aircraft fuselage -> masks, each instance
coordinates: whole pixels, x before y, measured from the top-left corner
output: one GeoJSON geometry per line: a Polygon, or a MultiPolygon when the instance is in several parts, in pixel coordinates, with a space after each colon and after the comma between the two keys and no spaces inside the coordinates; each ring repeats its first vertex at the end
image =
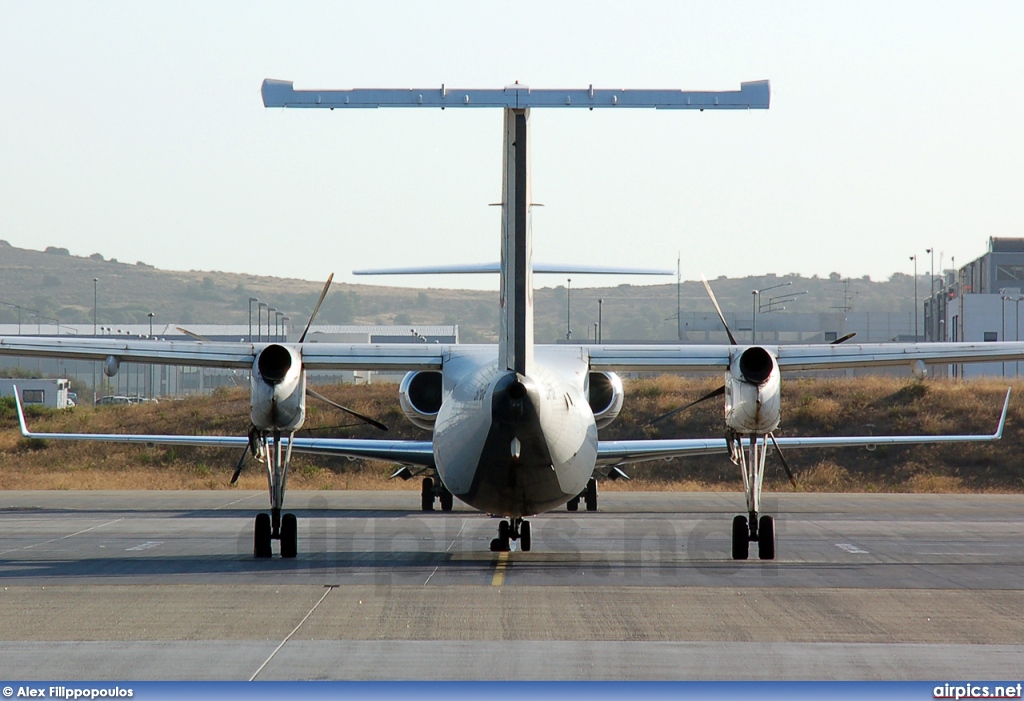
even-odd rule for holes
{"type": "Polygon", "coordinates": [[[433,445],[438,476],[451,493],[472,507],[498,516],[519,517],[542,513],[562,505],[582,491],[593,474],[597,453],[597,427],[584,390],[588,363],[577,354],[558,352],[540,354],[526,375],[501,368],[493,355],[468,354],[448,359],[444,368],[444,395],[435,425],[433,445]]]}

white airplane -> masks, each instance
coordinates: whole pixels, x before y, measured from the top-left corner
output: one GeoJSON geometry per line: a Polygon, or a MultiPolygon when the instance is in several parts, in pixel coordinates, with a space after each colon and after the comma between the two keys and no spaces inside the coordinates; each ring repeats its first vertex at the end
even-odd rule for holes
{"type": "MultiPolygon", "coordinates": [[[[254,556],[271,557],[273,540],[279,540],[282,558],[297,556],[297,527],[294,515],[282,512],[291,451],[389,461],[404,466],[399,472],[427,471],[438,479],[424,478],[423,507],[432,507],[437,494],[446,511],[456,498],[479,511],[502,517],[490,550],[507,552],[516,541],[524,552],[533,545],[528,517],[585,499],[589,510],[597,505],[596,477],[621,475],[621,466],[642,461],[711,453],[729,454],[742,466],[748,512],[734,521],[733,557],[743,560],[753,539],[762,558],[776,557],[772,517],[759,513],[765,448],[780,419],[780,372],[862,367],[1024,360],[1024,343],[871,344],[778,346],[700,345],[534,345],[528,120],[530,107],[659,107],[693,109],[768,108],[769,83],[745,83],[739,92],[691,93],[676,91],[533,91],[518,85],[498,91],[294,91],[290,83],[267,80],[262,90],[267,107],[501,106],[505,116],[499,345],[388,344],[260,343],[64,338],[56,339],[0,338],[0,355],[68,358],[101,361],[108,376],[115,374],[121,361],[251,369],[251,437],[31,433],[18,406],[23,435],[41,438],[250,448],[266,462],[271,511],[255,517],[254,556]],[[680,372],[718,370],[725,373],[727,438],[601,441],[597,433],[616,418],[625,402],[619,371],[680,372]],[[413,423],[433,430],[432,441],[294,438],[305,417],[306,370],[407,370],[398,392],[402,410],[413,423]]],[[[1006,413],[1006,404],[993,435],[827,437],[773,439],[780,448],[827,447],[994,440],[1000,437],[1006,413]]]]}

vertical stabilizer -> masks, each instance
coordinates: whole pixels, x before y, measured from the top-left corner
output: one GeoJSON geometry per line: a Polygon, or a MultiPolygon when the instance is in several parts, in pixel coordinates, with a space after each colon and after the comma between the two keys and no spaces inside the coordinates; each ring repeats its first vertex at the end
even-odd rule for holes
{"type": "Polygon", "coordinates": [[[501,325],[499,343],[499,365],[525,376],[532,365],[534,335],[532,261],[532,233],[529,222],[530,198],[528,123],[529,109],[505,108],[503,167],[501,282],[501,325]]]}

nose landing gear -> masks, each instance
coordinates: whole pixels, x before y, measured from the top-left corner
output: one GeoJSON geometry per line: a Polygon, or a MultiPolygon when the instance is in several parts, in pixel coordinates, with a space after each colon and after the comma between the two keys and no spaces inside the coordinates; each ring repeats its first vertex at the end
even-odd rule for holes
{"type": "Polygon", "coordinates": [[[499,521],[498,537],[491,541],[490,548],[491,552],[510,552],[510,542],[518,540],[520,543],[520,549],[525,552],[530,551],[531,547],[531,531],[530,522],[520,517],[512,519],[499,521]]]}

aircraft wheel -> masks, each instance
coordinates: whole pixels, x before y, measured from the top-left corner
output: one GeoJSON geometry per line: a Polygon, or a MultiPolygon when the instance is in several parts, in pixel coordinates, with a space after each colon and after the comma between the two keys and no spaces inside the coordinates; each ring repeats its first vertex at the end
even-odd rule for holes
{"type": "Polygon", "coordinates": [[[269,513],[260,513],[255,516],[254,539],[254,558],[268,558],[272,557],[271,539],[271,522],[269,513]]]}
{"type": "Polygon", "coordinates": [[[434,511],[434,491],[433,493],[434,484],[433,479],[429,477],[424,477],[422,481],[421,494],[421,511],[434,511]]]}
{"type": "Polygon", "coordinates": [[[774,519],[770,516],[763,516],[759,518],[758,535],[758,555],[761,560],[771,560],[775,559],[776,542],[775,538],[774,519]]]}
{"type": "Polygon", "coordinates": [[[735,560],[744,560],[748,559],[749,549],[749,534],[747,518],[741,515],[737,515],[733,520],[732,533],[732,558],[735,560]]]}
{"type": "Polygon", "coordinates": [[[594,512],[598,510],[598,487],[596,478],[592,478],[588,481],[584,496],[584,500],[586,505],[586,510],[590,512],[594,512]]]}
{"type": "Polygon", "coordinates": [[[530,551],[531,547],[531,527],[529,521],[524,520],[520,525],[520,539],[521,549],[524,553],[530,551]]]}
{"type": "Polygon", "coordinates": [[[578,511],[580,501],[580,497],[576,496],[569,500],[566,505],[567,511],[574,512],[578,511]]]}
{"type": "Polygon", "coordinates": [[[452,493],[446,488],[442,486],[439,500],[442,511],[452,511],[454,500],[452,493]]]}
{"type": "Polygon", "coordinates": [[[498,531],[498,536],[497,540],[499,547],[499,551],[506,552],[510,550],[510,538],[511,528],[508,521],[503,520],[499,522],[498,531]]]}
{"type": "Polygon", "coordinates": [[[280,534],[280,550],[282,558],[295,558],[297,554],[297,520],[295,515],[291,513],[285,513],[282,518],[280,534]]]}

